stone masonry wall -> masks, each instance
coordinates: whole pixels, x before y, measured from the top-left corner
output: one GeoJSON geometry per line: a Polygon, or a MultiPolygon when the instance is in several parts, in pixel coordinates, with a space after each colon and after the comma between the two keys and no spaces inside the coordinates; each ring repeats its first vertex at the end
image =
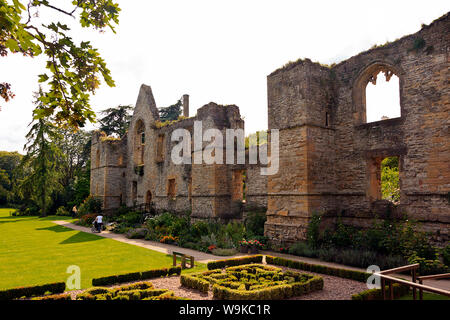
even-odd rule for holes
{"type": "Polygon", "coordinates": [[[320,212],[331,218],[341,214],[347,223],[365,226],[378,214],[382,214],[390,208],[374,195],[373,164],[388,156],[398,156],[400,160],[400,182],[401,196],[400,205],[393,210],[419,221],[425,230],[433,232],[436,241],[449,241],[450,217],[449,194],[450,190],[449,71],[450,18],[448,14],[414,34],[391,43],[369,50],[331,67],[325,67],[307,60],[292,63],[268,76],[269,129],[280,129],[280,173],[268,177],[268,220],[266,224],[266,234],[274,240],[291,242],[302,238],[310,216],[313,212],[320,212]],[[369,79],[380,71],[396,74],[400,80],[400,95],[401,117],[372,123],[365,123],[365,88],[369,79]]]}

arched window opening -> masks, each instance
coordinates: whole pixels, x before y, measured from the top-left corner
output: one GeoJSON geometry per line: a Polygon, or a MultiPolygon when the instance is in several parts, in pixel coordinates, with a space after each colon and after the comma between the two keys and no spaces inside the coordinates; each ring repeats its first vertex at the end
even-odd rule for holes
{"type": "Polygon", "coordinates": [[[134,143],[134,160],[136,165],[140,165],[144,164],[145,139],[145,126],[142,120],[138,120],[136,124],[134,143]]]}
{"type": "Polygon", "coordinates": [[[393,71],[387,68],[377,68],[373,73],[369,75],[365,93],[366,99],[366,123],[400,117],[401,115],[399,78],[395,75],[393,71]]]}

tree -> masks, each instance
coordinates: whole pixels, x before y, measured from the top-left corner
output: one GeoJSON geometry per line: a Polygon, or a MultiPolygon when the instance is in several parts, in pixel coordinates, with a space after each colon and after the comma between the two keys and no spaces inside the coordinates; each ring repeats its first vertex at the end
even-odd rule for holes
{"type": "Polygon", "coordinates": [[[177,120],[181,114],[182,110],[181,109],[182,104],[181,99],[178,102],[172,105],[167,107],[161,108],[158,110],[159,112],[160,121],[164,122],[165,121],[170,121],[177,120]]]}
{"type": "Polygon", "coordinates": [[[4,205],[8,203],[8,200],[10,196],[11,184],[9,177],[5,169],[0,169],[0,205],[4,205]]]}
{"type": "Polygon", "coordinates": [[[109,108],[99,112],[105,116],[99,120],[100,126],[100,130],[105,132],[108,136],[113,135],[120,137],[124,135],[128,129],[131,119],[131,111],[133,110],[133,106],[129,105],[120,105],[113,108],[109,108]]]}
{"type": "Polygon", "coordinates": [[[394,204],[398,204],[400,200],[399,171],[399,161],[398,157],[386,157],[381,163],[381,186],[382,198],[390,201],[394,203],[394,204]]]}
{"type": "Polygon", "coordinates": [[[14,169],[18,166],[23,156],[17,152],[0,151],[0,169],[1,169],[5,170],[8,175],[9,179],[12,179],[14,169]]]}
{"type": "Polygon", "coordinates": [[[40,209],[41,216],[46,216],[48,213],[48,209],[52,201],[52,196],[53,192],[61,190],[62,186],[60,180],[61,176],[61,172],[58,167],[58,162],[63,156],[56,143],[61,137],[56,127],[49,121],[45,119],[39,119],[34,121],[30,130],[26,137],[28,141],[24,148],[28,152],[23,158],[19,168],[29,172],[20,183],[19,189],[22,195],[26,195],[38,205],[40,209]]]}
{"type": "MultiPolygon", "coordinates": [[[[48,118],[60,125],[76,128],[84,127],[86,120],[95,121],[95,114],[92,110],[89,102],[90,94],[93,94],[100,84],[100,76],[110,86],[114,86],[114,82],[110,75],[110,71],[96,49],[86,40],[77,45],[70,36],[70,29],[67,25],[56,21],[45,24],[38,24],[36,19],[39,15],[39,10],[52,10],[64,16],[68,16],[78,20],[82,27],[93,27],[101,31],[108,27],[114,32],[113,24],[117,24],[120,7],[111,0],[75,0],[71,1],[73,7],[69,10],[50,4],[50,0],[0,0],[0,55],[5,56],[9,53],[21,53],[25,56],[34,57],[43,54],[47,57],[47,71],[39,75],[39,82],[45,85],[45,89],[40,91],[39,101],[43,104],[34,110],[35,119],[48,118]]],[[[0,96],[6,101],[14,97],[10,83],[0,83],[0,96]]]]}

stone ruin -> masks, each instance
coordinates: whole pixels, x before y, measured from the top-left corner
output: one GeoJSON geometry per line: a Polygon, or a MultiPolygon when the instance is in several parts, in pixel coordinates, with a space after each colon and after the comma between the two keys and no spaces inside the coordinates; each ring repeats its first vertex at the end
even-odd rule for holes
{"type": "Polygon", "coordinates": [[[324,66],[306,59],[287,64],[268,76],[268,129],[279,129],[279,170],[276,175],[260,176],[260,164],[252,165],[201,164],[175,165],[170,161],[170,133],[177,128],[185,128],[191,131],[194,120],[203,120],[203,127],[224,130],[228,128],[243,128],[244,124],[237,106],[222,106],[212,103],[199,108],[195,117],[189,118],[188,95],[183,98],[184,118],[167,126],[159,126],[158,112],[150,87],[142,85],[128,133],[120,139],[111,139],[98,132],[92,138],[91,194],[101,198],[105,209],[116,208],[121,204],[131,205],[152,202],[157,209],[176,212],[190,211],[193,218],[206,219],[228,219],[242,217],[242,211],[251,208],[265,208],[267,216],[265,234],[274,242],[292,242],[305,238],[307,225],[314,212],[322,213],[325,221],[332,223],[339,215],[344,223],[363,227],[369,225],[375,217],[406,216],[421,223],[424,229],[431,232],[436,241],[445,242],[449,240],[450,218],[450,93],[449,80],[450,26],[448,13],[418,32],[382,46],[378,46],[331,66],[324,66]],[[366,121],[366,87],[369,82],[376,84],[378,74],[388,80],[395,74],[399,79],[400,117],[371,122],[366,121]],[[380,164],[383,159],[392,156],[399,157],[400,204],[396,205],[381,198],[380,164]],[[242,207],[244,191],[246,201],[242,207]]]}

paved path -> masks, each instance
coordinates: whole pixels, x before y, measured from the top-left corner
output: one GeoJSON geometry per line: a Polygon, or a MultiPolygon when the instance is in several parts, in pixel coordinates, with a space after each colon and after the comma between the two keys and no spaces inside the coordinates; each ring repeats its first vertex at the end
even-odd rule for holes
{"type": "MultiPolygon", "coordinates": [[[[170,254],[174,251],[189,255],[194,256],[195,260],[201,263],[206,263],[210,261],[233,258],[249,255],[240,253],[232,256],[218,256],[194,250],[167,244],[163,244],[158,242],[140,239],[128,239],[122,234],[118,234],[107,231],[102,231],[102,233],[94,233],[97,235],[103,237],[138,246],[163,253],[170,254]]],[[[300,261],[312,264],[317,264],[353,270],[366,271],[365,269],[348,266],[335,263],[322,261],[318,259],[304,257],[300,257],[291,255],[278,253],[270,251],[262,251],[261,254],[276,256],[286,258],[292,260],[300,261]]],[[[429,280],[424,281],[424,285],[435,287],[450,291],[450,280],[429,280]]],[[[52,221],[53,223],[72,229],[84,232],[91,233],[91,229],[86,227],[81,226],[65,221],[52,221]]],[[[411,280],[411,276],[402,274],[400,275],[393,275],[407,280],[411,280]]]]}
{"type": "MultiPolygon", "coordinates": [[[[231,256],[224,257],[206,253],[195,250],[180,247],[173,245],[165,244],[153,241],[146,240],[142,239],[130,239],[126,238],[123,234],[119,234],[108,231],[101,231],[103,232],[94,234],[103,237],[138,246],[163,253],[169,254],[171,255],[173,251],[193,256],[195,260],[201,263],[206,263],[212,261],[237,257],[245,256],[245,254],[238,254],[231,256]]],[[[65,221],[52,221],[53,223],[72,229],[77,230],[88,233],[91,233],[91,228],[81,226],[65,221]]]]}

